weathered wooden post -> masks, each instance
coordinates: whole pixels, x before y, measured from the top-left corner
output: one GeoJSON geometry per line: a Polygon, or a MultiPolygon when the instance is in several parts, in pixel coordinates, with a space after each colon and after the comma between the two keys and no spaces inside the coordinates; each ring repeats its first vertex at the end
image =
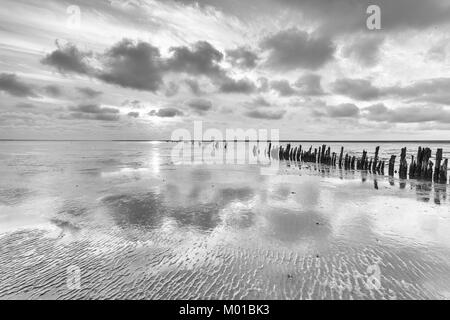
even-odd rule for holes
{"type": "Polygon", "coordinates": [[[428,166],[426,172],[425,179],[431,181],[432,181],[433,177],[433,163],[432,161],[428,161],[428,166]]]}
{"type": "Polygon", "coordinates": [[[394,168],[396,156],[395,155],[391,155],[391,157],[389,161],[389,163],[388,172],[389,176],[394,176],[394,168]]]}
{"type": "Polygon", "coordinates": [[[344,148],[342,145],[339,158],[339,168],[343,167],[342,166],[342,164],[343,156],[344,148]]]}
{"type": "Polygon", "coordinates": [[[378,145],[375,150],[375,154],[372,168],[372,172],[376,172],[377,167],[378,157],[380,147],[378,145]]]}
{"type": "Polygon", "coordinates": [[[324,161],[326,146],[324,143],[322,146],[321,153],[319,157],[320,158],[319,161],[321,163],[325,162],[324,161]]]}
{"type": "Polygon", "coordinates": [[[431,149],[427,148],[424,148],[422,151],[422,160],[421,173],[420,177],[426,179],[430,176],[429,171],[428,173],[429,167],[429,160],[431,157],[431,149]]]}
{"type": "Polygon", "coordinates": [[[406,147],[405,147],[401,149],[400,163],[399,170],[399,177],[402,179],[406,179],[407,175],[407,170],[406,151],[406,147]]]}
{"type": "Polygon", "coordinates": [[[445,184],[447,183],[447,173],[448,163],[448,159],[445,159],[442,165],[441,166],[440,171],[439,182],[445,184]]]}
{"type": "Polygon", "coordinates": [[[424,150],[423,152],[422,147],[419,146],[418,148],[417,159],[417,164],[416,169],[414,175],[415,178],[419,178],[421,177],[422,167],[423,158],[424,150]]]}
{"type": "Polygon", "coordinates": [[[288,143],[286,147],[285,153],[284,154],[284,158],[285,160],[289,160],[290,152],[291,145],[288,143]]]}
{"type": "Polygon", "coordinates": [[[439,182],[441,164],[443,151],[442,149],[437,149],[436,158],[436,160],[434,172],[434,177],[433,177],[435,182],[439,182]]]}
{"type": "Polygon", "coordinates": [[[411,179],[415,177],[416,165],[415,159],[414,156],[411,156],[412,160],[411,158],[411,163],[409,169],[409,178],[411,179]]]}
{"type": "Polygon", "coordinates": [[[367,170],[367,151],[365,150],[363,150],[363,154],[361,160],[361,169],[363,170],[367,170]]]}

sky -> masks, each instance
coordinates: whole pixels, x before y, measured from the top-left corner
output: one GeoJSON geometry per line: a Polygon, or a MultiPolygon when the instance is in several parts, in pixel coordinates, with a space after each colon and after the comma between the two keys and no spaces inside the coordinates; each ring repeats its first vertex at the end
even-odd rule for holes
{"type": "Polygon", "coordinates": [[[203,121],[203,129],[279,129],[281,139],[318,140],[449,140],[450,134],[450,0],[228,0],[192,1],[188,0],[144,1],[83,0],[63,1],[0,0],[2,9],[0,13],[0,139],[170,139],[174,130],[184,128],[193,132],[193,121],[203,121]],[[374,18],[374,11],[366,11],[371,4],[380,7],[380,29],[368,28],[367,22],[374,18]]]}

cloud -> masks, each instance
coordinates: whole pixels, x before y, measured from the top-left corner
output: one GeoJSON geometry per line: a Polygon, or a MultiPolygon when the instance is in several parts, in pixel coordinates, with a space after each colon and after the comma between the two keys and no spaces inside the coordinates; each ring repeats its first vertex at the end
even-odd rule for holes
{"type": "Polygon", "coordinates": [[[0,73],[0,90],[13,96],[20,97],[37,97],[37,95],[34,91],[33,87],[30,85],[21,81],[16,74],[8,73],[0,73]]]}
{"type": "Polygon", "coordinates": [[[215,79],[223,77],[224,73],[219,64],[223,59],[223,54],[206,41],[198,41],[190,47],[185,46],[173,47],[169,50],[173,55],[169,58],[166,61],[168,71],[181,72],[193,75],[203,75],[215,79]]]}
{"type": "Polygon", "coordinates": [[[182,116],[183,114],[183,112],[175,108],[169,107],[165,108],[162,108],[158,110],[153,110],[149,112],[150,117],[151,116],[164,117],[172,118],[170,117],[182,116]]]}
{"type": "Polygon", "coordinates": [[[58,97],[62,95],[62,91],[61,88],[55,85],[48,85],[43,88],[45,93],[49,95],[54,97],[58,97]]]}
{"type": "Polygon", "coordinates": [[[313,74],[307,74],[298,78],[294,85],[297,87],[297,91],[301,94],[304,95],[313,96],[317,96],[324,95],[325,93],[321,85],[321,78],[319,75],[313,74]]]}
{"type": "Polygon", "coordinates": [[[385,94],[400,97],[406,99],[410,99],[410,102],[428,102],[447,105],[450,104],[450,78],[432,78],[434,79],[429,79],[417,81],[411,85],[405,86],[394,86],[382,89],[385,94]]]}
{"type": "Polygon", "coordinates": [[[143,107],[143,106],[139,100],[126,100],[121,103],[121,106],[127,106],[132,108],[139,109],[143,107]]]}
{"type": "Polygon", "coordinates": [[[199,85],[198,81],[194,79],[186,79],[184,80],[186,84],[195,95],[200,95],[202,93],[199,85]]]}
{"type": "Polygon", "coordinates": [[[300,10],[306,18],[316,22],[319,26],[319,32],[323,34],[335,35],[345,33],[358,32],[365,28],[367,16],[366,10],[369,5],[377,4],[381,10],[381,26],[383,31],[388,32],[411,29],[422,29],[443,24],[448,24],[450,20],[450,3],[445,0],[431,0],[427,1],[419,0],[361,0],[357,1],[349,0],[335,0],[331,1],[327,0],[277,0],[281,6],[289,5],[291,8],[300,10]]]}
{"type": "Polygon", "coordinates": [[[269,90],[270,84],[268,79],[264,77],[259,77],[257,80],[258,87],[258,91],[263,92],[267,92],[269,90]]]}
{"type": "Polygon", "coordinates": [[[83,95],[88,98],[95,98],[99,96],[104,92],[100,91],[97,91],[88,87],[77,87],[76,90],[83,95]]]}
{"type": "Polygon", "coordinates": [[[431,121],[441,123],[450,123],[450,110],[440,106],[414,106],[395,108],[395,109],[386,107],[385,105],[380,103],[362,109],[362,116],[369,120],[378,122],[401,123],[414,123],[429,122],[431,121]]]}
{"type": "Polygon", "coordinates": [[[353,79],[346,78],[342,79],[339,79],[334,82],[333,87],[334,92],[343,95],[350,97],[357,100],[372,100],[380,97],[382,93],[379,89],[373,86],[370,81],[363,79],[353,79]]]}
{"type": "Polygon", "coordinates": [[[317,96],[324,95],[325,93],[322,88],[321,83],[321,78],[319,75],[311,74],[307,74],[298,78],[296,82],[292,85],[286,80],[279,80],[271,81],[270,84],[271,89],[277,91],[280,96],[291,96],[295,95],[312,96],[317,96]]]}
{"type": "Polygon", "coordinates": [[[380,49],[385,39],[383,36],[370,36],[364,35],[354,39],[353,43],[343,48],[343,56],[355,59],[361,66],[371,67],[375,66],[379,62],[380,49]]]}
{"type": "Polygon", "coordinates": [[[253,82],[246,78],[235,80],[231,78],[227,78],[221,83],[220,87],[220,91],[226,93],[251,93],[255,91],[256,87],[253,82]]]}
{"type": "Polygon", "coordinates": [[[275,80],[270,82],[270,88],[276,91],[277,91],[280,96],[291,96],[296,94],[297,92],[291,87],[290,83],[286,80],[275,80]]]}
{"type": "Polygon", "coordinates": [[[202,99],[190,99],[186,104],[197,113],[202,114],[208,111],[212,108],[212,103],[210,100],[202,99]]]}
{"type": "Polygon", "coordinates": [[[273,120],[277,120],[283,118],[283,117],[286,112],[285,110],[270,111],[266,110],[250,110],[252,111],[245,112],[244,115],[251,118],[262,119],[273,120]]]}
{"type": "Polygon", "coordinates": [[[279,32],[266,38],[261,42],[260,46],[264,49],[269,51],[269,55],[265,65],[280,71],[287,71],[300,68],[304,69],[315,70],[319,68],[332,59],[335,51],[335,45],[327,38],[321,38],[297,29],[287,29],[279,32]]]}
{"type": "Polygon", "coordinates": [[[88,58],[92,56],[92,52],[85,52],[81,51],[74,45],[70,43],[61,46],[57,40],[56,43],[57,49],[51,53],[47,55],[41,61],[42,64],[51,66],[56,68],[59,72],[64,73],[69,72],[67,73],[90,74],[93,70],[87,61],[88,58]]]}
{"type": "Polygon", "coordinates": [[[97,77],[108,83],[115,84],[123,87],[141,90],[156,92],[162,84],[163,68],[159,49],[148,43],[140,41],[134,42],[129,39],[123,39],[105,52],[101,58],[103,65],[103,69],[98,73],[97,77]]]}
{"type": "Polygon", "coordinates": [[[171,97],[177,94],[179,90],[179,85],[173,82],[169,82],[165,89],[165,96],[167,97],[171,97]]]}
{"type": "Polygon", "coordinates": [[[252,107],[269,107],[273,105],[263,97],[262,96],[258,96],[251,101],[246,103],[247,106],[252,107]]]}
{"type": "Polygon", "coordinates": [[[137,118],[139,117],[139,112],[129,112],[127,115],[130,117],[137,118]]]}
{"type": "Polygon", "coordinates": [[[343,103],[345,104],[333,105],[325,105],[320,109],[313,112],[314,115],[319,117],[342,118],[354,118],[359,117],[360,113],[360,109],[355,105],[351,103],[343,103]]]}
{"type": "MultiPolygon", "coordinates": [[[[183,73],[197,76],[201,75],[210,78],[216,85],[233,86],[231,78],[226,75],[226,71],[221,68],[220,63],[223,59],[223,54],[206,41],[199,41],[190,46],[171,47],[169,51],[171,56],[165,58],[161,56],[160,49],[148,43],[141,41],[133,41],[129,39],[123,39],[100,54],[94,55],[90,52],[81,52],[73,43],[62,46],[57,43],[57,48],[40,61],[45,65],[52,66],[62,73],[70,72],[87,75],[101,80],[105,82],[127,88],[156,92],[162,87],[164,76],[168,73],[183,73]]],[[[177,84],[169,85],[165,93],[169,96],[175,95],[178,89],[177,84]]],[[[185,81],[196,93],[200,93],[198,86],[191,80],[185,81]]],[[[239,87],[245,84],[239,80],[235,86],[239,87]]]]}
{"type": "Polygon", "coordinates": [[[256,53],[252,52],[249,48],[243,47],[238,47],[238,48],[231,50],[227,50],[226,53],[226,60],[232,64],[234,66],[243,69],[251,69],[255,68],[258,60],[258,57],[256,53]]]}
{"type": "Polygon", "coordinates": [[[30,103],[19,103],[15,105],[17,106],[15,107],[22,109],[34,109],[35,107],[36,106],[30,103]]]}
{"type": "Polygon", "coordinates": [[[449,37],[445,39],[443,39],[429,49],[427,53],[427,58],[434,61],[439,62],[445,62],[446,59],[448,54],[448,50],[450,41],[449,37]]]}
{"type": "Polygon", "coordinates": [[[415,82],[409,85],[405,86],[398,85],[385,87],[375,87],[369,80],[361,79],[351,79],[346,78],[336,80],[332,85],[335,93],[341,94],[352,98],[358,100],[368,101],[384,97],[399,98],[406,100],[407,103],[416,102],[424,102],[447,105],[450,104],[450,94],[449,90],[450,86],[450,78],[436,78],[421,80],[415,82]]]}
{"type": "Polygon", "coordinates": [[[95,104],[82,104],[77,106],[73,106],[68,108],[71,112],[68,117],[64,117],[62,118],[82,119],[91,120],[114,121],[119,120],[119,110],[115,108],[107,107],[101,107],[95,104]]]}

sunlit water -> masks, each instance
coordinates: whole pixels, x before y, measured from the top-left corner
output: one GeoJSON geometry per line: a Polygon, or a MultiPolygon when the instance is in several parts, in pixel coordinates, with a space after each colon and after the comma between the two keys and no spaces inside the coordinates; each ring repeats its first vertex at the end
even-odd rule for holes
{"type": "MultiPolygon", "coordinates": [[[[0,142],[0,298],[57,298],[198,299],[371,299],[450,298],[450,204],[448,186],[414,181],[401,181],[357,171],[345,171],[324,166],[271,161],[264,156],[265,145],[260,145],[259,155],[237,155],[234,163],[209,160],[225,149],[220,145],[216,150],[209,144],[197,145],[191,157],[172,157],[175,143],[125,142],[0,142]],[[68,286],[68,269],[75,267],[80,269],[80,289],[68,286]]],[[[399,151],[403,144],[381,144],[382,158],[399,151]]],[[[346,150],[359,153],[364,146],[372,153],[375,145],[346,144],[346,150]]],[[[433,148],[442,147],[448,152],[450,145],[426,145],[433,148]]],[[[415,153],[418,145],[410,144],[407,151],[415,153]]],[[[339,151],[340,144],[333,144],[333,151],[339,151]]],[[[232,151],[229,146],[224,157],[232,151]]]]}

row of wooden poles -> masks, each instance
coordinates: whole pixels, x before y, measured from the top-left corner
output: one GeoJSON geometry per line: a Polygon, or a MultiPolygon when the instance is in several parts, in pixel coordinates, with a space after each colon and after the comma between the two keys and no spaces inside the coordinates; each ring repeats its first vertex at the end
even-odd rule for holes
{"type": "MultiPolygon", "coordinates": [[[[374,173],[384,175],[385,165],[385,161],[379,160],[379,153],[380,147],[376,146],[374,156],[369,158],[366,150],[363,150],[361,158],[344,153],[344,147],[341,147],[340,154],[331,151],[331,147],[324,144],[317,148],[309,147],[309,149],[303,149],[301,145],[293,147],[289,143],[285,146],[273,146],[270,141],[267,153],[269,157],[282,160],[300,161],[307,162],[319,163],[346,169],[365,170],[374,173]]],[[[442,183],[447,183],[447,177],[448,159],[443,159],[443,149],[437,149],[436,156],[436,164],[431,161],[432,152],[430,148],[425,148],[419,147],[416,157],[412,156],[408,171],[408,163],[406,159],[406,147],[401,149],[399,170],[398,171],[400,179],[407,179],[409,170],[409,179],[420,179],[442,183]]],[[[393,177],[396,172],[395,165],[396,155],[391,155],[388,164],[388,175],[393,177]]]]}

